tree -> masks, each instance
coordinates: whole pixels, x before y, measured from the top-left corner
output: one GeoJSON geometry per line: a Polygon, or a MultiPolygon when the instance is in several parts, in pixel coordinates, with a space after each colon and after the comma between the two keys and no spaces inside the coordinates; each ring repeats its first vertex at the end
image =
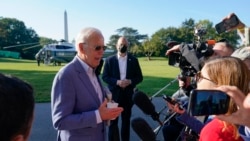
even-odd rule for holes
{"type": "Polygon", "coordinates": [[[151,55],[160,56],[165,56],[165,53],[168,48],[167,49],[166,43],[173,40],[179,42],[181,42],[181,39],[179,39],[178,35],[180,35],[180,30],[178,30],[178,28],[173,27],[170,27],[166,28],[162,28],[154,33],[151,37],[150,43],[152,47],[154,50],[154,54],[151,55]]]}
{"type": "MultiPolygon", "coordinates": [[[[151,48],[154,53],[151,55],[160,56],[165,56],[165,53],[168,48],[167,46],[166,48],[166,43],[170,41],[175,41],[180,43],[184,42],[185,43],[193,43],[197,45],[199,45],[198,43],[202,42],[206,42],[207,40],[212,39],[218,41],[223,38],[227,39],[230,43],[236,47],[238,43],[237,44],[237,40],[239,39],[239,37],[235,31],[219,34],[217,34],[215,28],[213,27],[213,23],[208,20],[201,20],[197,23],[191,18],[189,19],[184,21],[179,28],[173,27],[162,28],[154,33],[149,41],[150,43],[144,44],[146,45],[150,44],[151,48]]],[[[142,48],[149,48],[143,45],[142,48]]],[[[148,50],[144,49],[143,51],[147,51],[148,50]]],[[[146,54],[146,52],[143,53],[146,54]]]]}
{"type": "Polygon", "coordinates": [[[203,37],[204,42],[205,41],[209,39],[214,39],[212,40],[218,41],[222,39],[227,39],[229,43],[236,47],[237,47],[239,43],[238,42],[238,41],[240,38],[237,33],[237,31],[232,31],[219,34],[216,31],[214,27],[213,23],[208,20],[201,20],[196,24],[197,28],[198,26],[202,26],[206,29],[206,33],[203,37]]]}
{"type": "Polygon", "coordinates": [[[149,36],[145,34],[139,34],[139,32],[137,30],[130,27],[123,27],[121,28],[116,30],[117,34],[113,35],[111,35],[109,43],[107,45],[113,48],[114,50],[116,47],[115,48],[116,44],[116,43],[119,37],[124,36],[126,37],[129,42],[130,46],[130,51],[135,49],[132,48],[136,46],[138,46],[136,47],[141,46],[141,42],[149,36]]]}
{"type": "Polygon", "coordinates": [[[117,40],[118,40],[120,36],[116,34],[117,35],[111,35],[109,42],[108,44],[107,42],[107,46],[111,48],[112,49],[116,50],[116,46],[117,40]]]}
{"type": "Polygon", "coordinates": [[[151,59],[152,54],[158,49],[154,48],[157,46],[152,45],[152,41],[151,43],[149,39],[145,39],[147,40],[144,40],[143,45],[143,51],[145,55],[148,59],[149,62],[151,59]]]}
{"type": "Polygon", "coordinates": [[[177,35],[178,39],[180,39],[182,43],[183,42],[188,43],[192,43],[194,39],[194,35],[195,23],[194,19],[190,18],[190,19],[184,21],[181,26],[178,30],[179,30],[179,35],[177,35]]]}
{"type": "Polygon", "coordinates": [[[4,47],[9,46],[20,45],[24,44],[24,46],[21,46],[13,47],[5,49],[6,50],[18,52],[20,53],[22,58],[30,59],[34,58],[30,52],[30,50],[23,50],[24,48],[29,47],[35,45],[31,43],[39,43],[39,38],[35,31],[31,28],[26,28],[25,23],[14,18],[1,18],[0,21],[0,49],[4,49],[4,47]]]}
{"type": "Polygon", "coordinates": [[[45,44],[57,43],[57,41],[50,38],[44,37],[40,37],[40,38],[39,42],[41,46],[47,45],[45,44]]]}

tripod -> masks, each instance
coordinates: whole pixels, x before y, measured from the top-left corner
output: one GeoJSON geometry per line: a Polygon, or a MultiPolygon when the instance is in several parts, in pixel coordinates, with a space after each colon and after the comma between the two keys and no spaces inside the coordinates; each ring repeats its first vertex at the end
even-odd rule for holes
{"type": "Polygon", "coordinates": [[[166,104],[164,104],[165,106],[159,111],[161,112],[157,112],[154,110],[155,108],[151,101],[151,100],[159,94],[165,89],[179,79],[177,78],[173,80],[161,89],[154,94],[151,98],[148,98],[143,92],[139,91],[136,92],[133,99],[135,103],[142,111],[148,115],[151,115],[152,119],[159,122],[157,123],[161,124],[153,130],[148,123],[142,118],[136,118],[132,120],[132,127],[139,137],[144,141],[152,141],[156,140],[156,136],[160,133],[159,132],[164,125],[165,124],[170,121],[171,123],[175,122],[175,118],[173,121],[171,119],[177,114],[175,113],[171,113],[168,111],[164,118],[164,119],[163,123],[159,118],[160,114],[161,116],[167,107],[166,104]]]}
{"type": "MultiPolygon", "coordinates": [[[[168,125],[173,126],[181,127],[183,126],[179,123],[176,123],[178,122],[174,119],[177,113],[176,112],[172,112],[168,111],[164,118],[163,124],[161,124],[153,130],[156,136],[158,135],[160,130],[162,129],[164,125],[168,125]]],[[[157,95],[166,88],[177,80],[181,78],[180,77],[179,75],[177,78],[172,81],[167,85],[157,92],[152,97],[156,96],[157,95]]],[[[182,95],[180,96],[182,97],[177,97],[177,96],[176,94],[175,98],[178,98],[182,104],[181,103],[182,108],[186,103],[185,103],[187,100],[186,96],[182,95]]],[[[163,106],[165,107],[161,110],[160,110],[159,114],[162,114],[163,110],[167,108],[167,106],[163,106]]],[[[186,92],[181,89],[178,90],[180,94],[180,90],[181,90],[185,93],[186,92]]]]}
{"type": "MultiPolygon", "coordinates": [[[[175,112],[171,114],[169,113],[168,112],[165,116],[165,120],[164,118],[163,124],[160,125],[153,130],[153,131],[157,137],[157,134],[158,136],[159,132],[164,125],[165,124],[171,120],[176,114],[175,112]]],[[[178,80],[178,77],[175,78],[175,79],[170,82],[158,91],[153,95],[152,96],[150,99],[152,100],[152,98],[153,98],[160,94],[161,92],[174,83],[178,80]]],[[[160,110],[159,114],[163,114],[161,113],[168,107],[166,106],[165,106],[160,110]]]]}

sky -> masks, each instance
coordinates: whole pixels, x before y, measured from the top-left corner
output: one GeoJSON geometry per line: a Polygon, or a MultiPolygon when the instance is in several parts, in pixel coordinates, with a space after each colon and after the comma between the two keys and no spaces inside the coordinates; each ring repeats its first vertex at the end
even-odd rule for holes
{"type": "Polygon", "coordinates": [[[27,28],[32,28],[40,36],[60,40],[64,38],[64,11],[67,11],[68,25],[68,35],[69,41],[72,41],[81,29],[85,27],[95,27],[101,30],[105,39],[105,43],[108,42],[111,35],[117,34],[116,30],[123,27],[130,27],[137,30],[139,34],[146,34],[150,37],[154,33],[162,28],[167,28],[171,26],[176,27],[181,26],[181,23],[190,18],[192,18],[197,22],[201,20],[207,20],[211,21],[215,24],[220,22],[224,17],[233,12],[247,25],[250,26],[250,15],[249,17],[250,9],[250,0],[171,0],[0,0],[0,17],[9,18],[15,18],[24,22],[27,28]]]}

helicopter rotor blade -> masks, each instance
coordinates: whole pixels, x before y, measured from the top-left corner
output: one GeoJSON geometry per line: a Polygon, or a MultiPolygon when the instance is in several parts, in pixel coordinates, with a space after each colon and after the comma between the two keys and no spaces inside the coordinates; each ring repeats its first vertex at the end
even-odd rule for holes
{"type": "Polygon", "coordinates": [[[36,45],[22,49],[22,50],[26,50],[34,48],[41,46],[42,45],[38,44],[36,45]]]}
{"type": "Polygon", "coordinates": [[[19,47],[27,45],[39,44],[39,42],[35,42],[37,43],[29,43],[25,44],[15,45],[3,47],[3,49],[13,48],[18,47],[19,47]]]}

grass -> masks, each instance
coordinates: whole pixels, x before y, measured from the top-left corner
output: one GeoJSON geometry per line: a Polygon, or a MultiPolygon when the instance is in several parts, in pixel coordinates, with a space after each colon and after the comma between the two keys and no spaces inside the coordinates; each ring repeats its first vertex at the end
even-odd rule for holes
{"type": "MultiPolygon", "coordinates": [[[[38,68],[36,61],[34,60],[8,59],[10,58],[0,58],[0,72],[3,73],[13,75],[18,77],[26,81],[31,84],[34,88],[35,92],[35,98],[36,102],[50,102],[50,95],[52,83],[54,77],[57,72],[64,64],[61,66],[54,66],[50,65],[48,66],[41,64],[38,68]]],[[[177,82],[173,83],[173,81],[179,73],[179,69],[174,67],[168,66],[168,62],[166,58],[156,57],[151,60],[152,61],[147,61],[147,58],[143,57],[138,59],[142,70],[143,76],[143,82],[138,85],[138,88],[150,96],[160,96],[163,94],[172,95],[178,88],[177,82]],[[162,91],[160,91],[163,87],[167,88],[162,91]]]]}

